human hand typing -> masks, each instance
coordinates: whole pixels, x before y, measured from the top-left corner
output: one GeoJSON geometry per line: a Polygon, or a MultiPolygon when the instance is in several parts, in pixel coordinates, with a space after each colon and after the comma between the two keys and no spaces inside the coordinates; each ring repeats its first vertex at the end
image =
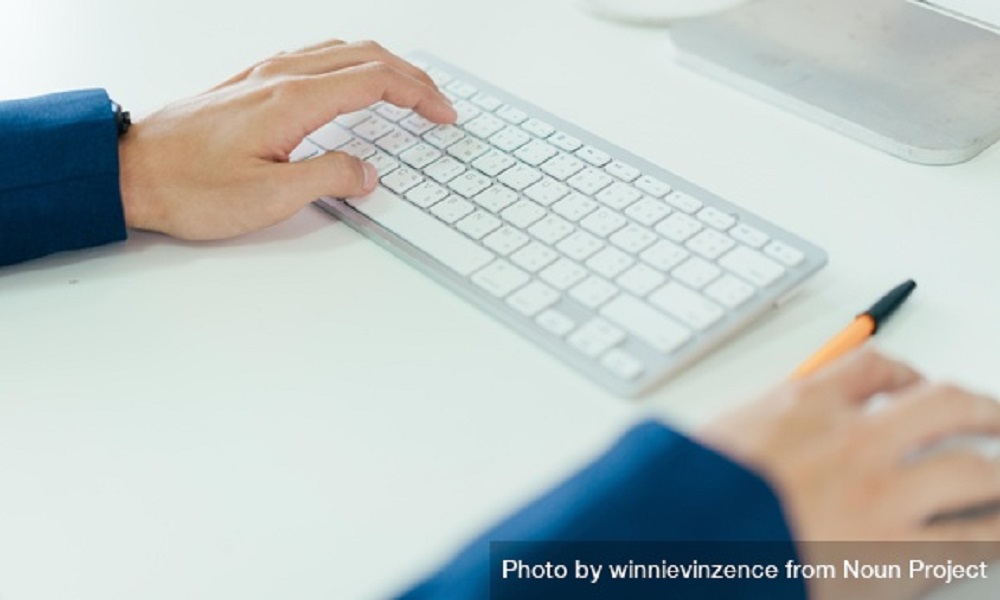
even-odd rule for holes
{"type": "Polygon", "coordinates": [[[126,223],[129,227],[161,232],[178,238],[201,240],[235,237],[283,221],[320,196],[350,197],[366,194],[377,186],[375,168],[345,153],[333,152],[302,162],[288,163],[289,155],[306,135],[341,114],[355,111],[381,100],[414,110],[433,122],[448,123],[456,119],[453,107],[424,72],[372,42],[348,43],[330,41],[292,53],[280,54],[257,64],[202,94],[167,106],[136,122],[120,143],[121,189],[126,223]]]}

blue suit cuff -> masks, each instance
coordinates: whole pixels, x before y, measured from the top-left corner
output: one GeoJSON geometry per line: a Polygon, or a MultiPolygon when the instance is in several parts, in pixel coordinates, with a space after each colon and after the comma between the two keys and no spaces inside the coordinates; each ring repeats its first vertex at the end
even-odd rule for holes
{"type": "Polygon", "coordinates": [[[53,252],[83,248],[125,239],[126,232],[120,192],[117,130],[109,99],[105,91],[96,89],[61,93],[0,103],[0,264],[8,264],[42,256],[53,252]]]}

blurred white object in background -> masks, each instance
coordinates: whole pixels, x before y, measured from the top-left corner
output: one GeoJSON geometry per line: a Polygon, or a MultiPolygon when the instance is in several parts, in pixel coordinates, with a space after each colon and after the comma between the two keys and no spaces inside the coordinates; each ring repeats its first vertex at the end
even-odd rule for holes
{"type": "Polygon", "coordinates": [[[669,24],[673,20],[698,16],[719,12],[744,3],[748,0],[580,0],[581,6],[597,16],[625,23],[652,26],[669,24]]]}

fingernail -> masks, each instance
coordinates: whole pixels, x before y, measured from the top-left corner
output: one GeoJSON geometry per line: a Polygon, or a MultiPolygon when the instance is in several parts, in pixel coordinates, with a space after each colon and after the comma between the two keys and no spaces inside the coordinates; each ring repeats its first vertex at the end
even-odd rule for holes
{"type": "Polygon", "coordinates": [[[378,174],[376,168],[370,163],[366,162],[362,162],[364,178],[363,183],[363,189],[366,193],[374,190],[378,182],[378,174]]]}

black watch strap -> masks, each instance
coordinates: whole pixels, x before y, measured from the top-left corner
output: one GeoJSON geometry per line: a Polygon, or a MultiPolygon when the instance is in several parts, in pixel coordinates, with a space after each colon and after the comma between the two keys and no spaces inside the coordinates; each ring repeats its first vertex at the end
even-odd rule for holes
{"type": "Polygon", "coordinates": [[[131,116],[129,111],[124,110],[120,104],[112,100],[111,102],[118,134],[119,138],[125,135],[131,126],[131,116]]]}

